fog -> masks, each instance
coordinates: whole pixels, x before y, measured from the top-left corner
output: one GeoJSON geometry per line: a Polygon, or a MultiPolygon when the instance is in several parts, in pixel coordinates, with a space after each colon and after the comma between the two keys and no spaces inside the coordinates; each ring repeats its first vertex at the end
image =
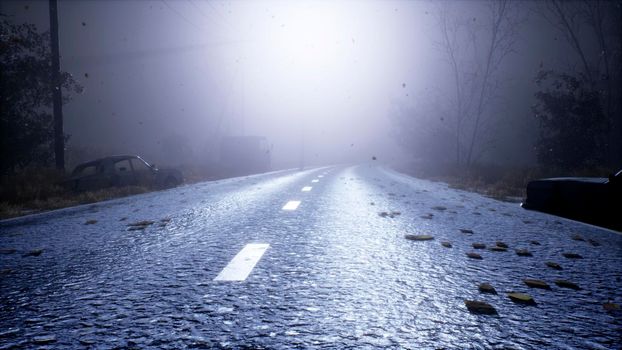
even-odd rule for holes
{"type": "MultiPolygon", "coordinates": [[[[433,99],[442,104],[451,85],[448,63],[439,49],[440,35],[436,15],[443,2],[387,1],[370,2],[336,1],[227,1],[59,1],[61,67],[81,83],[85,90],[64,106],[65,132],[71,135],[66,152],[76,158],[115,153],[137,153],[157,163],[171,164],[213,162],[217,157],[220,138],[233,135],[264,135],[272,147],[272,168],[299,166],[303,156],[305,165],[314,165],[370,161],[375,156],[381,162],[393,163],[412,159],[412,154],[397,141],[399,128],[392,114],[397,106],[416,109],[433,99]]],[[[529,14],[532,3],[522,2],[512,9],[522,22],[512,52],[501,65],[504,75],[490,113],[499,116],[483,160],[493,162],[523,164],[534,162],[533,146],[537,124],[530,109],[534,102],[534,78],[539,68],[570,65],[567,46],[543,19],[529,14]]],[[[40,30],[49,29],[47,1],[7,1],[2,3],[2,11],[12,16],[12,21],[35,23],[40,30]]],[[[452,3],[455,10],[478,20],[485,18],[484,3],[470,1],[452,3]]]]}

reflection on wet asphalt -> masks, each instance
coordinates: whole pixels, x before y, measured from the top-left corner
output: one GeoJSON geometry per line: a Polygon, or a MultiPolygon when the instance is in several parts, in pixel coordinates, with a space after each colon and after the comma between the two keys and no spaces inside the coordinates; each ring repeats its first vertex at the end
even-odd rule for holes
{"type": "Polygon", "coordinates": [[[363,165],[275,173],[194,185],[47,214],[28,221],[14,221],[0,225],[0,348],[146,348],[425,348],[619,348],[622,320],[620,310],[605,310],[604,303],[622,304],[622,235],[523,209],[516,204],[500,202],[471,193],[449,189],[444,184],[414,179],[380,167],[363,165]],[[213,280],[247,244],[270,245],[245,281],[213,280]],[[474,315],[466,309],[464,300],[484,301],[495,307],[497,315],[474,315]],[[534,297],[535,305],[515,303],[506,294],[519,291],[534,297]],[[529,288],[524,279],[544,280],[551,288],[529,288]],[[479,292],[478,285],[488,282],[498,294],[479,292]],[[404,239],[406,234],[433,236],[431,240],[404,239]],[[301,201],[296,210],[281,210],[289,201],[301,201]],[[580,289],[571,288],[555,280],[573,281],[580,289]],[[479,253],[482,259],[470,259],[466,253],[479,253]],[[565,258],[566,253],[579,254],[582,258],[565,258]],[[312,191],[300,192],[304,186],[314,186],[312,191]],[[516,254],[523,248],[532,256],[516,254]]]}

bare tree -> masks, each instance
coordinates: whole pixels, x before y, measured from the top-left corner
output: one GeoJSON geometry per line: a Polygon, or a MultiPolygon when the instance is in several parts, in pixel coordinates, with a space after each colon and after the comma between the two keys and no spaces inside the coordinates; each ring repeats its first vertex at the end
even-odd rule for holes
{"type": "Polygon", "coordinates": [[[602,109],[611,127],[609,138],[610,161],[617,164],[622,158],[622,108],[620,104],[622,99],[622,69],[619,63],[622,58],[622,6],[620,2],[596,0],[566,1],[554,0],[548,0],[538,6],[537,10],[565,39],[576,55],[579,64],[568,68],[571,73],[575,73],[593,89],[599,92],[602,109]],[[616,142],[619,149],[615,150],[616,142]]]}
{"type": "Polygon", "coordinates": [[[454,90],[453,94],[455,133],[456,163],[469,166],[477,159],[478,147],[486,144],[485,135],[492,134],[484,129],[495,124],[488,119],[494,118],[489,107],[497,98],[495,92],[504,79],[499,69],[508,55],[513,52],[519,26],[522,20],[517,4],[507,0],[485,1],[486,15],[483,19],[469,16],[469,14],[456,9],[457,3],[442,3],[437,12],[437,20],[440,30],[441,38],[438,46],[450,68],[454,90]]]}

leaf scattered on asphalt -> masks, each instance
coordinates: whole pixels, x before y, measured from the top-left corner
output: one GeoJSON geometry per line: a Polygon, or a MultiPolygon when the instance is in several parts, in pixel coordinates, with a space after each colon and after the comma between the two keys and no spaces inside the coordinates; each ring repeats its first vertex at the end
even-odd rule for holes
{"type": "Polygon", "coordinates": [[[443,241],[442,243],[441,241],[441,245],[444,247],[448,248],[452,248],[452,244],[451,243],[447,241],[443,241]]]}
{"type": "Polygon", "coordinates": [[[492,246],[494,247],[490,247],[489,250],[495,252],[507,252],[507,248],[502,247],[498,246],[492,246]]]}
{"type": "Polygon", "coordinates": [[[591,239],[588,240],[588,241],[591,245],[596,247],[601,245],[600,244],[598,241],[591,239]]]}
{"type": "Polygon", "coordinates": [[[501,241],[497,241],[496,244],[497,247],[506,248],[507,250],[508,246],[506,243],[505,243],[501,241]]]}
{"type": "Polygon", "coordinates": [[[529,294],[523,293],[513,292],[508,294],[508,296],[513,302],[522,304],[531,305],[535,305],[536,303],[534,299],[529,294]]]}
{"type": "Polygon", "coordinates": [[[434,238],[433,236],[427,235],[422,235],[406,234],[404,237],[409,240],[416,241],[424,241],[433,240],[434,238]]]}
{"type": "Polygon", "coordinates": [[[581,259],[584,258],[580,255],[576,253],[563,253],[562,255],[567,258],[570,259],[581,259]]]}
{"type": "Polygon", "coordinates": [[[546,262],[546,265],[551,268],[557,270],[562,270],[562,268],[558,263],[552,262],[548,261],[550,262],[546,262]]]}
{"type": "Polygon", "coordinates": [[[619,304],[613,303],[605,303],[604,305],[603,303],[603,308],[607,311],[611,311],[611,312],[615,311],[619,311],[621,309],[619,304]]]}
{"type": "Polygon", "coordinates": [[[33,342],[36,344],[46,344],[51,343],[56,341],[56,337],[53,335],[45,335],[41,336],[36,336],[33,338],[33,342]]]}
{"type": "Polygon", "coordinates": [[[127,217],[123,217],[118,220],[120,221],[124,221],[128,219],[127,217]]]}
{"type": "Polygon", "coordinates": [[[23,253],[23,257],[27,257],[32,256],[36,257],[41,255],[43,251],[42,249],[34,249],[36,250],[32,250],[24,254],[23,253]]]}
{"type": "Polygon", "coordinates": [[[466,300],[464,301],[466,308],[467,306],[468,311],[474,314],[494,315],[498,314],[495,308],[491,305],[482,301],[466,300]]]}
{"type": "Polygon", "coordinates": [[[526,249],[516,249],[516,254],[519,256],[531,257],[532,255],[532,253],[526,249]]]}
{"type": "Polygon", "coordinates": [[[426,219],[432,219],[434,215],[432,214],[425,214],[427,215],[422,215],[421,218],[426,219]]]}
{"type": "Polygon", "coordinates": [[[128,231],[144,230],[145,229],[149,226],[155,223],[153,222],[155,221],[144,220],[142,221],[136,222],[128,224],[128,231]]]}
{"type": "Polygon", "coordinates": [[[533,288],[545,289],[549,290],[551,289],[549,285],[544,281],[535,279],[524,279],[523,281],[528,287],[533,288]]]}
{"type": "Polygon", "coordinates": [[[497,294],[497,292],[495,288],[491,285],[488,283],[481,283],[480,285],[479,283],[478,290],[482,293],[497,294]]]}
{"type": "Polygon", "coordinates": [[[563,288],[567,288],[576,290],[580,290],[581,288],[576,284],[572,282],[565,280],[555,280],[555,284],[560,287],[563,288]]]}
{"type": "Polygon", "coordinates": [[[469,234],[473,234],[474,232],[473,230],[467,229],[459,229],[461,233],[469,234]]]}
{"type": "Polygon", "coordinates": [[[472,245],[474,249],[485,249],[486,247],[486,245],[482,243],[473,243],[472,245]]]}
{"type": "Polygon", "coordinates": [[[16,252],[16,249],[10,248],[3,248],[5,249],[0,249],[0,254],[12,254],[16,252]]]}
{"type": "Polygon", "coordinates": [[[94,219],[89,219],[91,220],[88,220],[83,224],[88,225],[92,225],[97,223],[98,221],[94,219]]]}
{"type": "Polygon", "coordinates": [[[529,244],[534,245],[538,245],[538,246],[542,244],[538,241],[534,240],[533,240],[529,242],[531,243],[529,244]]]}
{"type": "Polygon", "coordinates": [[[583,237],[578,234],[574,234],[571,238],[573,239],[571,240],[580,241],[585,241],[585,239],[583,237]]]}
{"type": "Polygon", "coordinates": [[[476,259],[481,260],[483,259],[482,256],[476,253],[471,252],[468,252],[466,253],[467,257],[468,257],[472,259],[476,259]]]}
{"type": "Polygon", "coordinates": [[[435,206],[431,208],[434,210],[441,211],[443,211],[447,209],[447,208],[443,206],[435,206]]]}

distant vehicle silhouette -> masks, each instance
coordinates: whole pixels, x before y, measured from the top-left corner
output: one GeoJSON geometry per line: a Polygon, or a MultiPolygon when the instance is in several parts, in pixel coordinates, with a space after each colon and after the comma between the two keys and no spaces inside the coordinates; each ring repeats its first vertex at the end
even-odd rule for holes
{"type": "Polygon", "coordinates": [[[177,186],[183,183],[183,176],[180,170],[174,169],[159,169],[154,165],[148,163],[140,157],[136,155],[115,155],[83,163],[75,167],[70,178],[64,184],[73,191],[85,191],[96,190],[110,187],[135,186],[143,186],[153,188],[168,188],[177,186]]]}
{"type": "Polygon", "coordinates": [[[540,211],[576,220],[603,226],[622,231],[622,169],[608,178],[584,177],[568,177],[541,179],[529,182],[527,186],[527,198],[521,205],[525,209],[540,211]]]}
{"type": "Polygon", "coordinates": [[[259,136],[237,136],[223,138],[220,147],[220,165],[223,171],[228,175],[235,176],[266,172],[270,170],[271,158],[271,149],[265,137],[259,136]]]}

